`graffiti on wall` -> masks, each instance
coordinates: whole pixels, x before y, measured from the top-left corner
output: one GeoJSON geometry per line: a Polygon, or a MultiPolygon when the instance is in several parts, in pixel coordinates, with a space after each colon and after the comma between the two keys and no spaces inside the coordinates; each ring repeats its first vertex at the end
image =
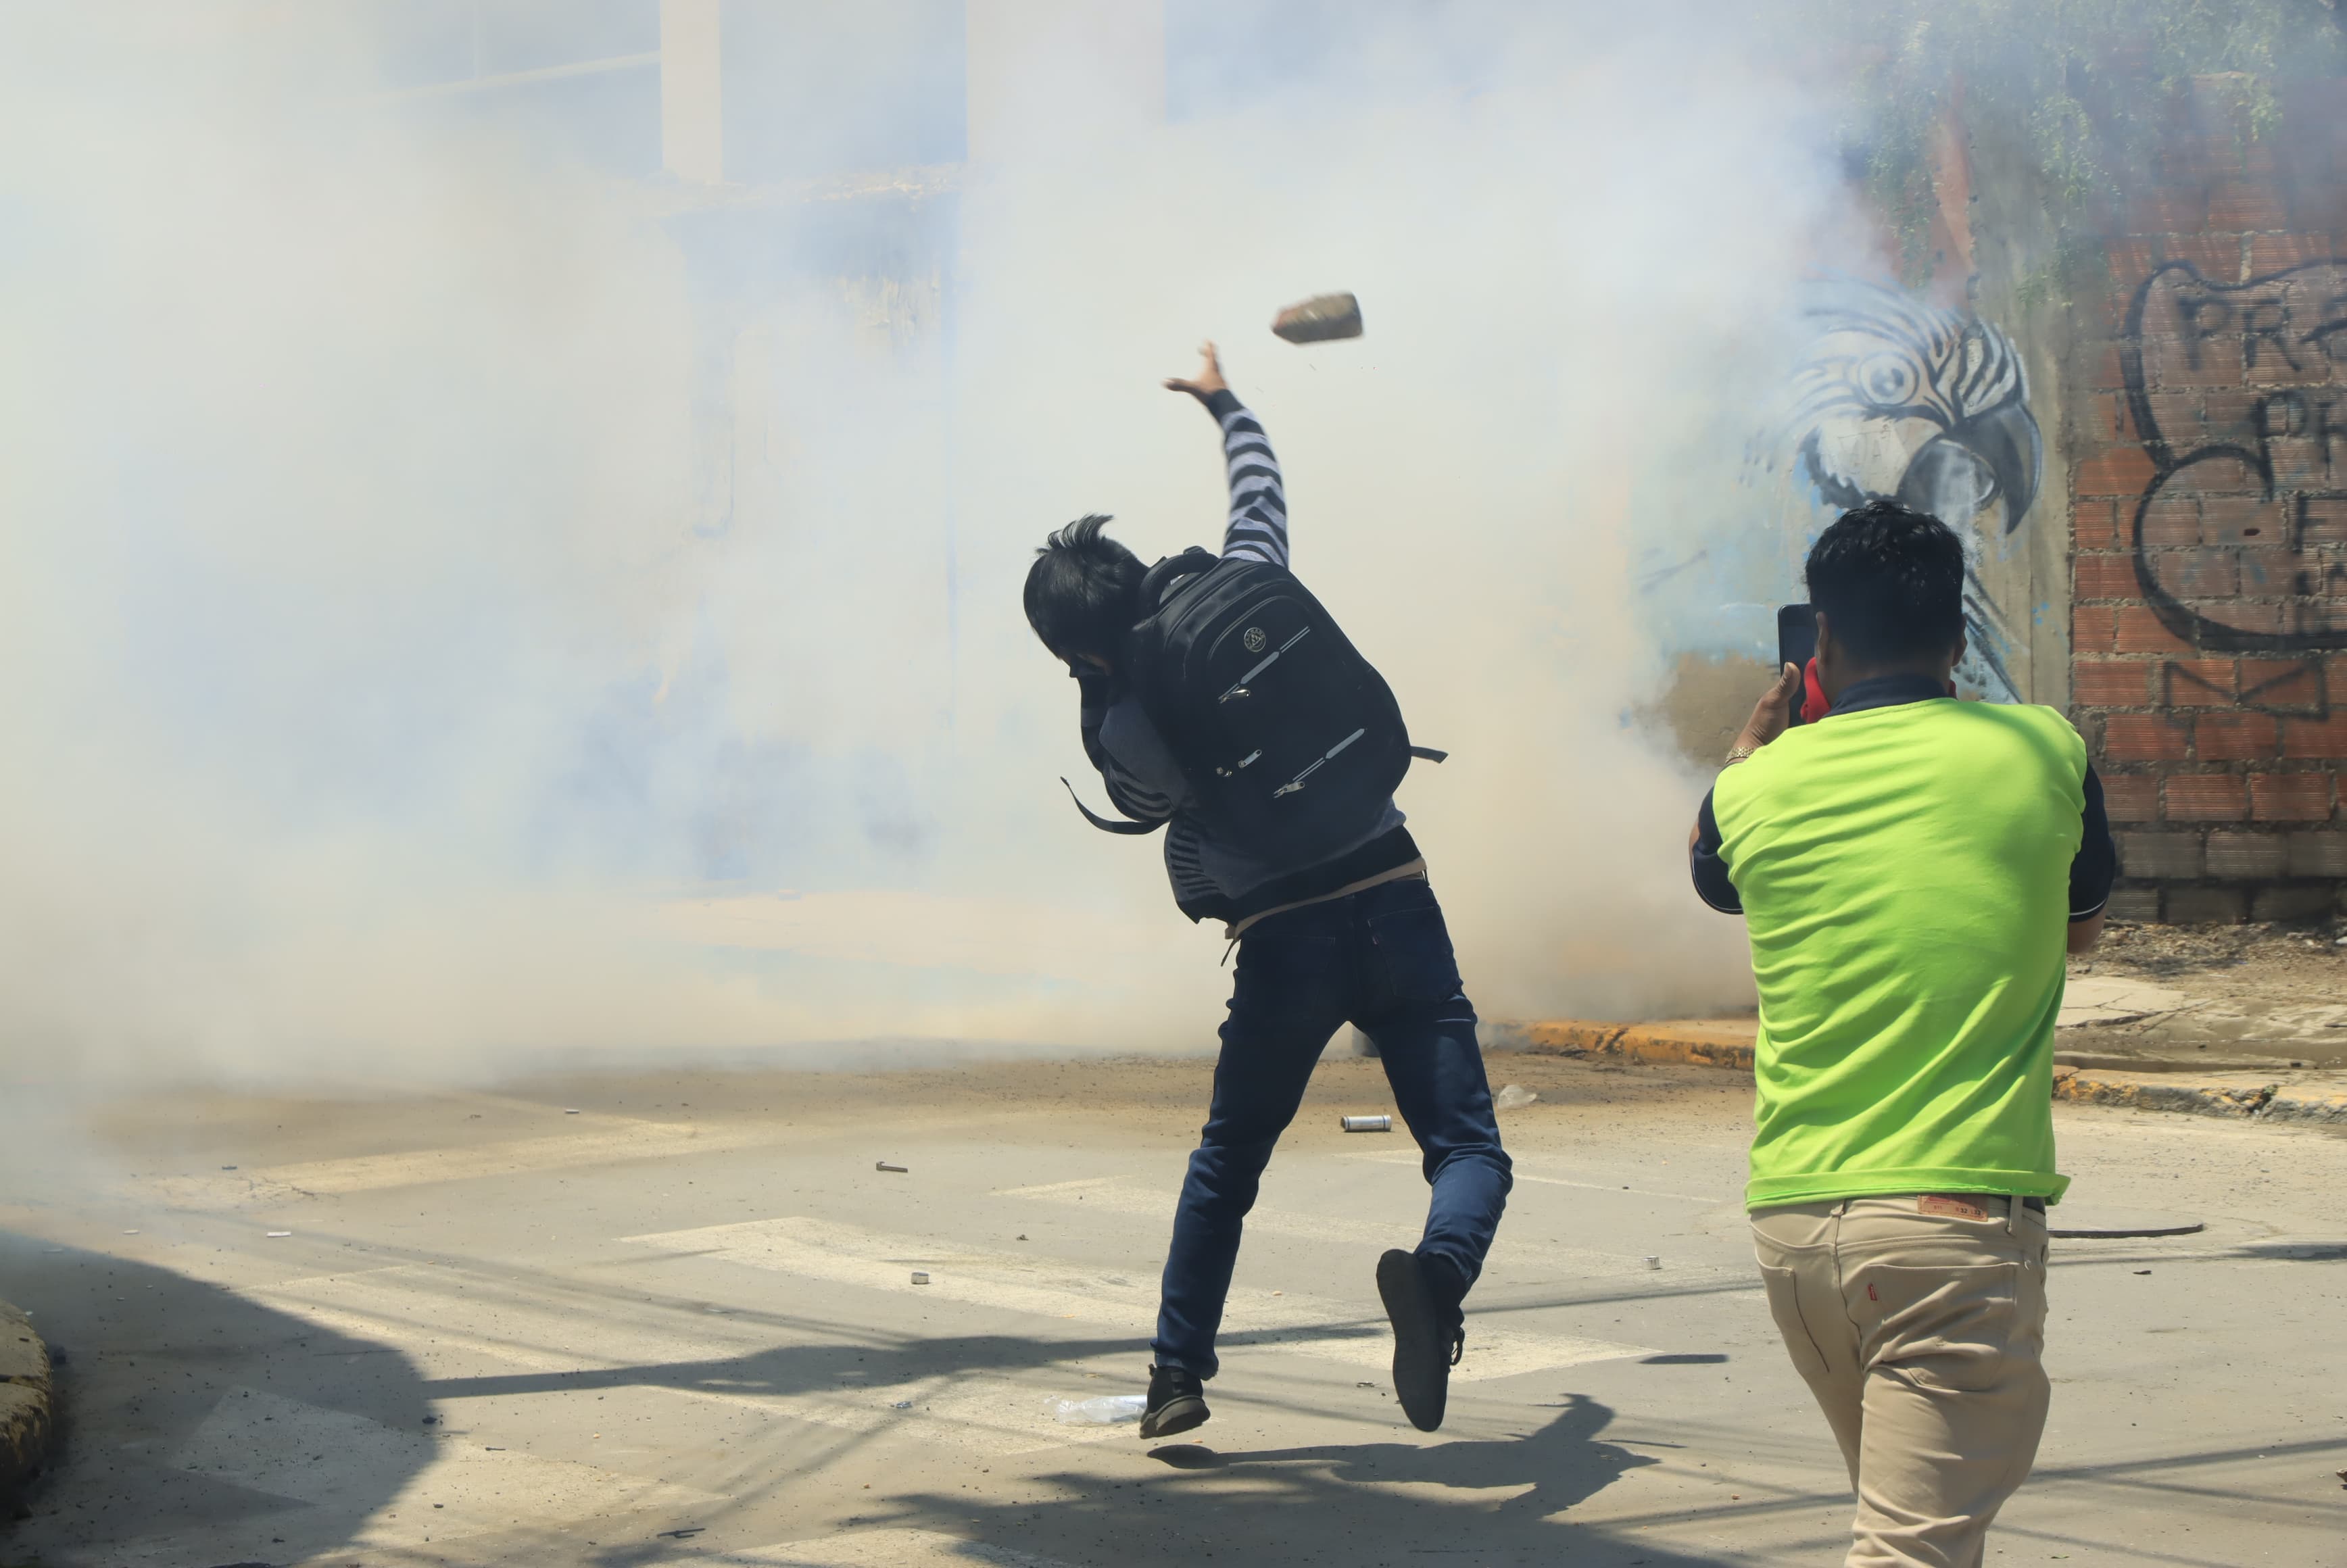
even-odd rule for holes
{"type": "Polygon", "coordinates": [[[2347,260],[2303,265],[2234,285],[2211,282],[2185,261],[2157,268],[2137,289],[2127,313],[2120,362],[2129,415],[2152,469],[2134,505],[2131,548],[2143,596],[2171,632],[2209,651],[2301,653],[2347,647],[2347,479],[2333,460],[2347,436],[2347,260]]]}
{"type": "Polygon", "coordinates": [[[1792,374],[1784,417],[1769,439],[1776,457],[1806,479],[1819,505],[1836,511],[1890,498],[1939,517],[1964,539],[1968,560],[1964,603],[1970,650],[1958,679],[1993,701],[2024,700],[2017,656],[2025,650],[2027,619],[2001,602],[1985,579],[1983,564],[2023,525],[2038,493],[2044,447],[2019,354],[2005,333],[1970,312],[1931,307],[1891,289],[1850,281],[1819,285],[1801,313],[1809,333],[1792,374]]]}

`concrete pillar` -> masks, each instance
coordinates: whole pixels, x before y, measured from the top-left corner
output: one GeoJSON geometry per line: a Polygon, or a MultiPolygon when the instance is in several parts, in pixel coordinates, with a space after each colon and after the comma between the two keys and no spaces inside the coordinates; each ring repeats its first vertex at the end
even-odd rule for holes
{"type": "Polygon", "coordinates": [[[966,0],[968,155],[972,163],[1040,156],[1150,129],[1164,121],[1166,95],[1163,0],[966,0]]]}
{"type": "Polygon", "coordinates": [[[660,13],[662,159],[665,171],[687,183],[717,184],[723,179],[722,97],[722,0],[661,0],[660,13]]]}

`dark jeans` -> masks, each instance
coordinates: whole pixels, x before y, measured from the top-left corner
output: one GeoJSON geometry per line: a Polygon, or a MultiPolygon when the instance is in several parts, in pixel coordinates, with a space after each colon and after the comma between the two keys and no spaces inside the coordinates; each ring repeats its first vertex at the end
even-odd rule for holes
{"type": "Polygon", "coordinates": [[[1480,1272],[1512,1183],[1476,1040],[1476,1016],[1462,989],[1440,907],[1426,880],[1411,877],[1273,917],[1250,928],[1241,941],[1209,1116],[1182,1189],[1163,1282],[1154,1361],[1211,1378],[1218,1366],[1214,1346],[1241,1239],[1242,1221],[1256,1198],[1260,1175],[1300,1102],[1317,1057],[1337,1028],[1349,1020],[1375,1041],[1399,1110],[1423,1153],[1422,1170],[1433,1191],[1419,1254],[1447,1309],[1454,1311],[1480,1272]]]}

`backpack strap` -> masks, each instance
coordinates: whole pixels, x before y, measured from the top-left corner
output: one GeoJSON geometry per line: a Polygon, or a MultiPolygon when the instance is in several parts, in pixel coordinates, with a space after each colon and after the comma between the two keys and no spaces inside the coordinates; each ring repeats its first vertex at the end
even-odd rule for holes
{"type": "Polygon", "coordinates": [[[1194,547],[1176,556],[1163,559],[1145,572],[1139,589],[1139,602],[1143,617],[1154,614],[1181,579],[1208,571],[1218,563],[1220,558],[1202,548],[1194,547]]]}
{"type": "Polygon", "coordinates": [[[1152,833],[1165,825],[1165,821],[1112,820],[1096,814],[1084,804],[1063,775],[1061,781],[1078,809],[1093,826],[1102,831],[1120,835],[1141,835],[1152,833]]]}

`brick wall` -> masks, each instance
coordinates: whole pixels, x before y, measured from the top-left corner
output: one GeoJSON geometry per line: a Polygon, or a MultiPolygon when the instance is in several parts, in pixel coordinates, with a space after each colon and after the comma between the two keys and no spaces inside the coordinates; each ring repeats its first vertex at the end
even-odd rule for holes
{"type": "Polygon", "coordinates": [[[2065,413],[2071,466],[2073,713],[2105,782],[2124,872],[2114,916],[2168,921],[2302,918],[2347,907],[2347,83],[2289,105],[2284,138],[2245,146],[2207,92],[2177,121],[2150,190],[2132,202],[2108,241],[2108,286],[2076,301],[2083,352],[2065,413]]]}

